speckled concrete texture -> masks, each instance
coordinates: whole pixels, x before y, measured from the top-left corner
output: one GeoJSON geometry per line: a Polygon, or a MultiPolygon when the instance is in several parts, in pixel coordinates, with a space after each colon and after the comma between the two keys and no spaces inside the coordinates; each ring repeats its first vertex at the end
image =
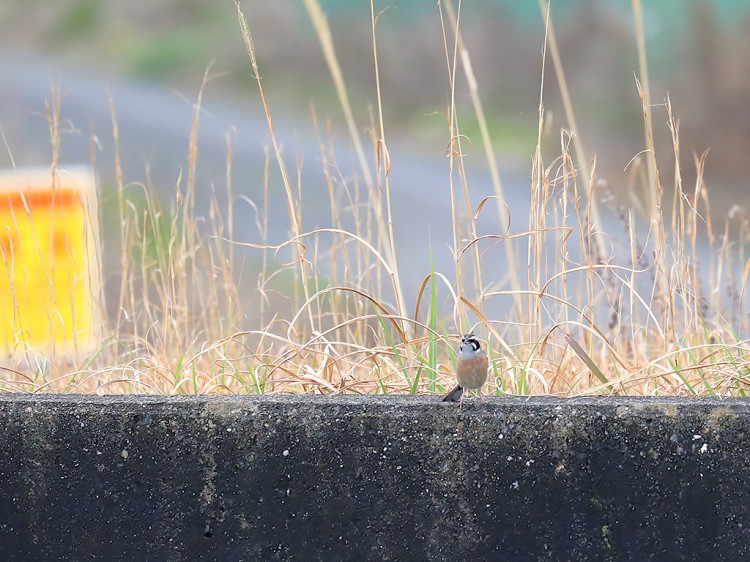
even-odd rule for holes
{"type": "Polygon", "coordinates": [[[0,406],[0,560],[327,560],[741,560],[750,557],[750,402],[742,400],[600,398],[571,399],[515,398],[472,400],[462,408],[435,398],[270,396],[262,397],[117,397],[1,395],[0,406]]]}

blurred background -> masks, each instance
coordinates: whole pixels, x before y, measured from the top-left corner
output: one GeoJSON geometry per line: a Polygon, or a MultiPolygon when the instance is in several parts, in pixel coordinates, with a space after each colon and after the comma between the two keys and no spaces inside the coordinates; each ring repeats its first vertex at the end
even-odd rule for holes
{"type": "MultiPolygon", "coordinates": [[[[264,168],[264,147],[271,141],[238,23],[234,1],[162,0],[153,3],[118,0],[4,0],[0,6],[0,125],[4,136],[0,167],[50,165],[51,149],[44,105],[56,84],[61,91],[61,163],[88,162],[93,152],[101,182],[106,252],[115,181],[110,94],[118,117],[125,183],[147,183],[169,204],[179,177],[186,172],[193,107],[207,69],[210,78],[204,94],[196,174],[200,202],[225,191],[227,139],[233,144],[233,190],[260,204],[264,168]]],[[[668,93],[680,124],[681,156],[686,187],[695,179],[693,157],[709,149],[707,180],[715,217],[724,218],[733,204],[743,205],[748,186],[747,161],[750,146],[750,4],[744,0],[681,0],[673,2],[643,1],[657,147],[661,149],[661,180],[669,190],[674,167],[666,111],[662,105],[668,93]]],[[[434,1],[377,0],[379,63],[401,258],[418,257],[419,279],[430,269],[423,239],[428,230],[436,248],[451,239],[439,231],[449,216],[447,163],[449,82],[439,11],[434,1]],[[414,217],[415,204],[424,211],[425,219],[414,217]]],[[[634,79],[638,66],[633,17],[629,0],[553,1],[552,16],[584,144],[613,195],[628,204],[628,162],[644,148],[642,110],[634,79]]],[[[340,107],[315,33],[301,0],[242,1],[254,39],[264,86],[289,168],[301,167],[305,222],[311,228],[327,225],[328,201],[318,196],[324,188],[311,106],[323,124],[329,119],[331,135],[322,134],[336,151],[342,182],[356,169],[340,107]]],[[[472,60],[512,213],[522,226],[528,209],[530,166],[536,141],[544,22],[537,3],[512,0],[474,0],[462,3],[461,28],[472,60]]],[[[373,66],[369,1],[323,0],[359,127],[365,132],[377,107],[373,66]]],[[[478,200],[492,192],[477,126],[461,74],[457,94],[463,134],[478,141],[467,159],[472,192],[478,200]]],[[[567,126],[552,65],[548,60],[544,94],[546,147],[559,153],[560,129],[567,126]]],[[[272,165],[270,239],[278,242],[288,237],[289,223],[278,175],[272,165]]],[[[254,211],[248,206],[238,208],[249,220],[238,220],[237,240],[258,241],[254,211]]],[[[451,263],[448,252],[436,251],[437,263],[451,263]]]]}

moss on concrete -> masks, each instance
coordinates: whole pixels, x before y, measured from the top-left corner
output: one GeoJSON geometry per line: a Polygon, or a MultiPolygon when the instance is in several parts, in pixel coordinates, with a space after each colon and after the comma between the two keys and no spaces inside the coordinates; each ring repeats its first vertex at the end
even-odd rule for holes
{"type": "Polygon", "coordinates": [[[750,405],[740,400],[601,398],[573,399],[493,399],[459,408],[435,398],[343,397],[184,397],[0,396],[0,560],[121,558],[124,552],[148,560],[404,560],[417,559],[600,560],[743,559],[750,551],[749,443],[750,405]]]}

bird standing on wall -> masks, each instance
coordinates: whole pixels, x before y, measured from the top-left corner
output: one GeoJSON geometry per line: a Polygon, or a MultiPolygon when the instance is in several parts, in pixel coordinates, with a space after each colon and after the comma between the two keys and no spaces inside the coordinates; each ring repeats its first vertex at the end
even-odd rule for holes
{"type": "Polygon", "coordinates": [[[485,351],[481,349],[480,342],[474,334],[470,333],[462,337],[457,361],[456,370],[457,386],[442,400],[446,402],[458,402],[462,405],[465,390],[480,389],[485,383],[487,379],[488,365],[488,359],[485,351]]]}

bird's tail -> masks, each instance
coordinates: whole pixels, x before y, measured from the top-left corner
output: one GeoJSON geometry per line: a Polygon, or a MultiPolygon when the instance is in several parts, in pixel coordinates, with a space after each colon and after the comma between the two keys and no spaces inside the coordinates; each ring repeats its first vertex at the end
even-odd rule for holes
{"type": "Polygon", "coordinates": [[[454,389],[443,398],[442,402],[459,402],[464,390],[459,384],[454,389]]]}

